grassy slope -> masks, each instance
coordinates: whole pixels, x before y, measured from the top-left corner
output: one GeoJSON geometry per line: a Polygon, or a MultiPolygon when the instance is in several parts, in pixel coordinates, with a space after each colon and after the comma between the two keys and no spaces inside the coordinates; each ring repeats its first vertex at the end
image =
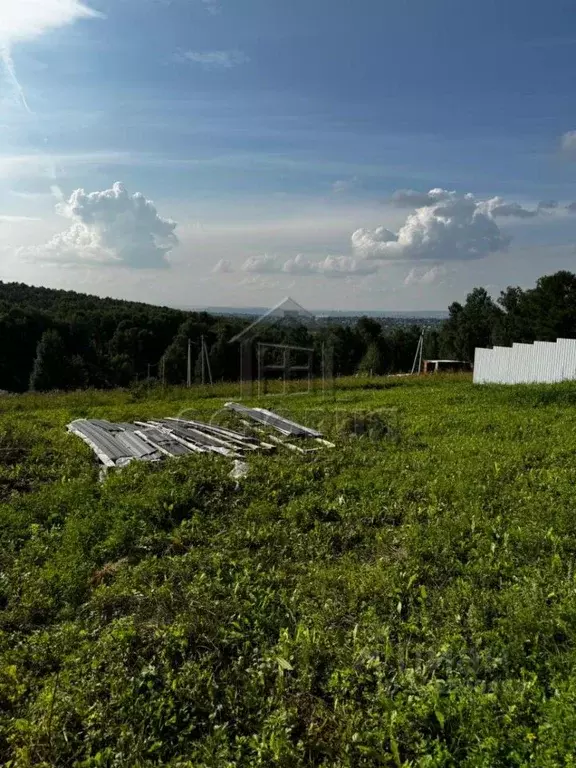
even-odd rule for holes
{"type": "Polygon", "coordinates": [[[381,389],[361,389],[362,381],[350,380],[333,396],[269,397],[271,406],[336,432],[335,412],[382,409],[399,440],[339,439],[338,451],[324,451],[311,461],[287,454],[252,460],[252,471],[238,489],[228,477],[230,463],[215,457],[193,457],[156,466],[134,465],[100,483],[88,449],[62,430],[68,419],[89,416],[124,419],[177,413],[186,407],[205,414],[216,411],[233,390],[210,397],[175,390],[142,401],[125,392],[13,397],[0,401],[0,763],[8,765],[213,766],[574,766],[576,593],[573,569],[576,546],[575,504],[576,386],[473,388],[468,379],[380,380],[381,389]]]}

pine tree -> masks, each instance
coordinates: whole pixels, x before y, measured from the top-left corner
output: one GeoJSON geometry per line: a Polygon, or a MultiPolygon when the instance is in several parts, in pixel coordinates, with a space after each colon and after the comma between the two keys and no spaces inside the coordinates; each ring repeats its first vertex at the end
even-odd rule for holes
{"type": "Polygon", "coordinates": [[[37,346],[36,355],[30,381],[30,389],[34,391],[46,391],[66,388],[69,373],[64,344],[58,330],[50,329],[44,332],[37,346]]]}

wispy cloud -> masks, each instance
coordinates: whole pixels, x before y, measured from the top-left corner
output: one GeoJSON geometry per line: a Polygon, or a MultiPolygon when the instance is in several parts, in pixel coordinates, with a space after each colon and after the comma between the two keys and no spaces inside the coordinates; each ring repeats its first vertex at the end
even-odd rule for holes
{"type": "Polygon", "coordinates": [[[340,179],[336,181],[332,184],[332,191],[338,194],[344,194],[352,191],[360,186],[360,180],[358,176],[354,176],[349,179],[340,179]]]}
{"type": "Polygon", "coordinates": [[[221,13],[222,9],[219,0],[201,0],[202,3],[207,11],[212,15],[217,15],[221,13]]]}
{"type": "Polygon", "coordinates": [[[139,155],[133,153],[112,151],[98,151],[94,152],[62,154],[46,154],[34,153],[15,155],[0,155],[0,179],[47,178],[56,179],[56,168],[60,174],[75,170],[81,170],[85,171],[104,165],[129,166],[136,165],[143,160],[139,155]]]}
{"type": "Polygon", "coordinates": [[[28,221],[40,221],[42,220],[36,217],[14,215],[0,215],[0,222],[13,223],[23,222],[28,221]]]}
{"type": "Polygon", "coordinates": [[[230,273],[233,271],[231,263],[228,259],[220,259],[213,268],[212,272],[215,273],[222,273],[220,274],[230,273]]]}
{"type": "Polygon", "coordinates": [[[17,76],[12,56],[12,48],[15,43],[32,40],[51,30],[68,25],[80,19],[101,17],[102,15],[78,0],[18,0],[2,0],[2,7],[0,13],[0,63],[13,90],[26,110],[30,111],[22,86],[17,76]]]}
{"type": "Polygon", "coordinates": [[[572,154],[576,153],[576,130],[572,130],[565,133],[561,136],[561,147],[562,151],[572,154]]]}
{"type": "Polygon", "coordinates": [[[216,50],[214,51],[180,51],[176,53],[174,57],[177,61],[184,62],[190,62],[201,66],[206,69],[219,70],[231,69],[246,63],[250,60],[242,51],[236,50],[216,50]]]}
{"type": "Polygon", "coordinates": [[[17,99],[19,100],[26,111],[31,115],[32,111],[27,102],[23,88],[17,76],[9,44],[0,44],[0,63],[6,75],[7,80],[11,87],[17,99]]]}

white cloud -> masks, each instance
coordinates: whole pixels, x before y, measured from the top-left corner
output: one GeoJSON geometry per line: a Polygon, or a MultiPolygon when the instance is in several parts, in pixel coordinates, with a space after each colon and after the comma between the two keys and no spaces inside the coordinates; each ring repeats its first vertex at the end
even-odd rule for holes
{"type": "Polygon", "coordinates": [[[299,253],[295,258],[289,259],[282,264],[282,271],[288,273],[296,275],[321,275],[335,278],[339,277],[362,276],[375,273],[379,268],[375,265],[347,256],[327,256],[323,259],[319,261],[311,260],[299,253]]]}
{"type": "Polygon", "coordinates": [[[0,222],[13,223],[23,222],[30,221],[41,221],[41,219],[35,217],[16,215],[0,215],[0,222]]]}
{"type": "Polygon", "coordinates": [[[253,256],[246,260],[242,267],[242,271],[260,274],[288,274],[296,276],[323,276],[331,278],[362,276],[376,273],[378,269],[377,265],[347,256],[327,256],[320,260],[313,260],[301,254],[283,261],[275,256],[265,254],[261,256],[253,256]]]}
{"type": "Polygon", "coordinates": [[[177,225],[171,220],[160,217],[153,203],[139,193],[130,196],[124,186],[117,181],[111,189],[87,194],[83,189],[76,189],[69,198],[56,204],[56,212],[72,221],[70,228],[56,235],[43,246],[21,249],[19,255],[28,258],[63,263],[99,264],[120,265],[132,268],[160,268],[168,266],[167,255],[179,243],[174,231],[177,225]]]}
{"type": "Polygon", "coordinates": [[[259,274],[272,274],[282,272],[282,266],[277,257],[266,254],[259,256],[251,256],[245,261],[241,268],[241,271],[259,274]]]}
{"type": "Polygon", "coordinates": [[[237,50],[218,50],[214,51],[187,51],[179,52],[175,55],[176,61],[187,61],[198,64],[206,69],[221,70],[230,69],[249,62],[249,58],[242,52],[237,50]]]}
{"type": "Polygon", "coordinates": [[[561,140],[561,149],[565,152],[571,153],[576,151],[576,130],[572,130],[567,132],[562,135],[561,140]]]}
{"type": "Polygon", "coordinates": [[[231,262],[227,259],[220,259],[213,268],[212,273],[229,273],[233,272],[231,262]]]}
{"type": "Polygon", "coordinates": [[[383,249],[386,244],[391,243],[396,243],[398,240],[398,235],[383,226],[379,226],[372,230],[366,229],[360,229],[355,231],[352,236],[352,243],[354,251],[364,257],[368,257],[373,252],[381,248],[383,249]]]}
{"type": "Polygon", "coordinates": [[[429,269],[427,268],[415,267],[411,269],[403,281],[405,286],[420,285],[430,285],[436,282],[446,274],[446,268],[442,265],[435,265],[429,269]]]}
{"type": "Polygon", "coordinates": [[[54,29],[68,25],[80,19],[101,17],[101,15],[78,0],[2,0],[0,11],[0,62],[13,89],[25,108],[29,111],[23,89],[17,77],[11,53],[13,45],[19,42],[32,40],[54,29]]]}
{"type": "Polygon", "coordinates": [[[398,208],[408,208],[413,209],[431,205],[449,199],[457,193],[453,191],[452,192],[439,188],[435,188],[427,192],[421,192],[409,189],[403,189],[395,191],[391,198],[391,203],[398,208]]]}
{"type": "Polygon", "coordinates": [[[357,188],[360,184],[360,180],[358,176],[355,176],[349,179],[340,179],[336,181],[332,185],[332,191],[337,194],[341,194],[346,193],[352,191],[357,188]]]}
{"type": "Polygon", "coordinates": [[[102,15],[77,0],[2,0],[2,7],[0,17],[0,40],[4,44],[10,45],[16,42],[30,40],[40,36],[46,32],[72,23],[83,18],[94,18],[102,15]]]}
{"type": "MultiPolygon", "coordinates": [[[[434,188],[425,193],[409,189],[402,189],[394,192],[390,201],[394,207],[401,208],[416,209],[435,205],[442,202],[457,201],[460,197],[456,191],[451,191],[440,188],[434,188]]],[[[494,217],[506,217],[529,218],[536,217],[543,209],[553,209],[558,204],[553,201],[539,203],[537,208],[532,210],[525,208],[517,202],[508,202],[497,196],[481,203],[482,209],[494,217]]]]}
{"type": "Polygon", "coordinates": [[[495,221],[491,208],[500,206],[500,198],[480,202],[471,194],[461,195],[443,190],[432,190],[429,194],[439,201],[419,208],[409,215],[397,234],[381,226],[375,229],[359,229],[352,234],[352,246],[357,255],[367,259],[390,261],[433,261],[439,263],[450,261],[479,259],[495,252],[505,250],[511,239],[501,231],[495,221]]]}
{"type": "Polygon", "coordinates": [[[507,202],[502,198],[497,196],[479,204],[479,208],[488,214],[493,217],[532,218],[537,216],[541,213],[542,209],[547,208],[545,203],[543,207],[539,204],[537,208],[533,209],[528,209],[516,202],[507,202]]]}

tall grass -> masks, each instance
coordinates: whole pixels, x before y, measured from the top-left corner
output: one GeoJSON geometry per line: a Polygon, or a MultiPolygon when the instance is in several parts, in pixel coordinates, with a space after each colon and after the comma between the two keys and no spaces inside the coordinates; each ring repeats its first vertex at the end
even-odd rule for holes
{"type": "Polygon", "coordinates": [[[100,482],[90,450],[64,429],[70,418],[99,417],[121,420],[175,414],[189,409],[209,419],[238,391],[226,384],[207,391],[181,389],[18,396],[0,402],[0,583],[0,763],[9,766],[478,766],[573,765],[576,716],[576,625],[574,488],[576,481],[576,387],[572,385],[474,388],[467,376],[340,380],[334,390],[299,396],[273,393],[258,402],[325,429],[338,446],[304,458],[287,453],[251,458],[249,476],[239,484],[229,477],[230,463],[218,457],[194,456],[157,465],[132,465],[100,482]],[[354,419],[386,428],[353,430],[354,419]]]}

